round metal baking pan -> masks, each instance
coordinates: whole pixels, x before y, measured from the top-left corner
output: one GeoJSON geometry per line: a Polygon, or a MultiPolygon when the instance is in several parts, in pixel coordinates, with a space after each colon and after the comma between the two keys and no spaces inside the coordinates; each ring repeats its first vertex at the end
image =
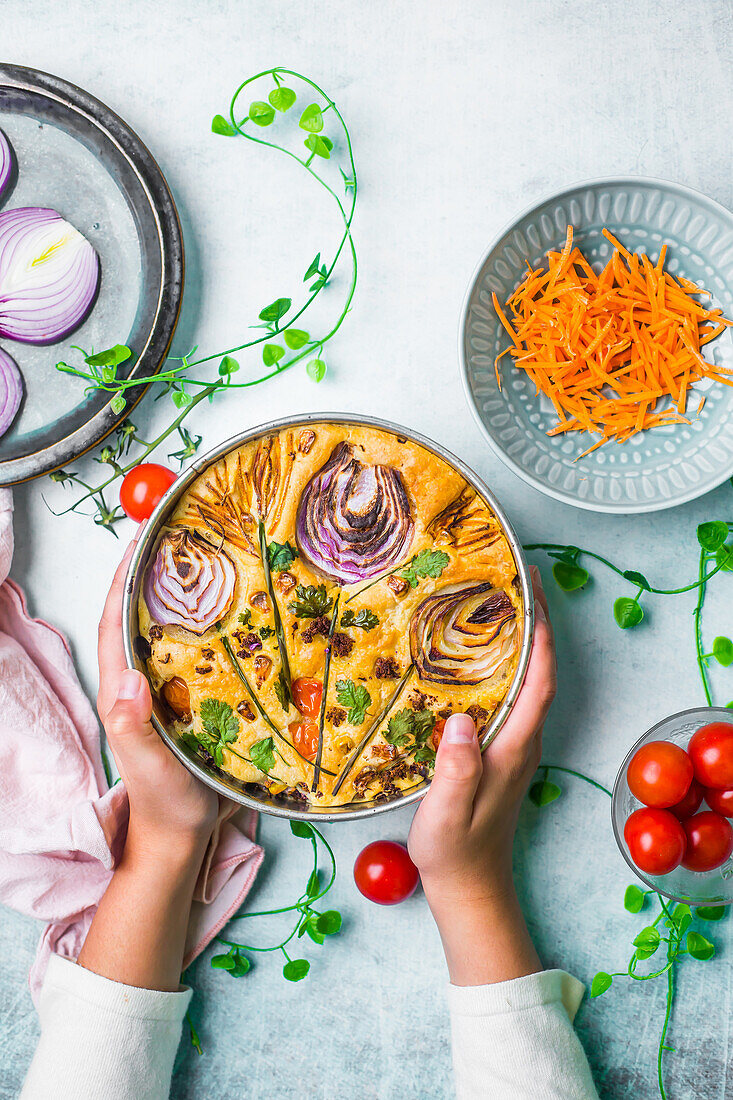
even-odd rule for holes
{"type": "MultiPolygon", "coordinates": [[[[140,586],[159,533],[182,495],[209,466],[231,451],[251,441],[282,429],[339,423],[377,428],[408,439],[441,458],[457,470],[491,507],[501,525],[515,560],[520,581],[524,611],[522,644],[516,672],[506,696],[495,712],[482,737],[482,747],[488,745],[498,733],[519,693],[527,668],[532,640],[534,618],[531,579],[521,546],[503,509],[487,486],[458,458],[446,449],[417,433],[400,425],[374,418],[342,413],[323,413],[279,419],[244,431],[223,442],[195,461],[174,483],[160,502],[140,535],[128,569],[123,606],[123,632],[127,664],[145,673],[143,664],[134,651],[134,641],[139,635],[137,609],[140,586]]],[[[171,750],[193,774],[221,795],[241,804],[282,818],[321,821],[352,820],[371,816],[418,801],[429,787],[430,780],[425,780],[390,800],[319,808],[252,793],[251,787],[205,762],[169,732],[160,714],[154,711],[153,722],[157,731],[171,750]]]]}
{"type": "Polygon", "coordinates": [[[121,118],[87,92],[55,76],[17,65],[0,64],[0,126],[13,148],[15,167],[13,185],[2,198],[2,210],[23,206],[48,206],[56,209],[88,238],[100,257],[101,277],[97,299],[82,325],[61,342],[39,347],[2,339],[3,348],[15,359],[24,377],[24,400],[16,420],[0,441],[0,485],[19,483],[63,466],[100,441],[126,417],[145,392],[145,386],[130,388],[125,408],[115,414],[111,407],[112,394],[97,391],[86,393],[83,381],[58,372],[56,362],[80,363],[78,347],[97,352],[115,344],[127,344],[134,354],[119,370],[126,377],[147,378],[157,372],[168,353],[180,311],[184,277],[183,239],[175,204],[159,166],[141,140],[121,118]]]}

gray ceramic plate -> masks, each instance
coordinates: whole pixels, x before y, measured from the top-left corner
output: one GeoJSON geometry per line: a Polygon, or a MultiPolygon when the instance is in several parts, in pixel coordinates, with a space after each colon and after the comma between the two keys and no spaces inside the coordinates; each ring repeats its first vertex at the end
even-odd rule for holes
{"type": "Polygon", "coordinates": [[[86,321],[64,341],[40,348],[3,339],[2,346],[14,357],[24,377],[25,397],[12,428],[0,439],[0,484],[12,484],[63,466],[105,436],[128,412],[144,391],[136,388],[126,410],[116,415],[111,411],[107,394],[84,395],[84,383],[55,370],[56,361],[79,359],[72,345],[98,351],[117,343],[128,344],[134,356],[123,366],[127,375],[146,377],[158,370],[167,353],[177,323],[183,286],[183,243],[176,209],[163,175],[146,147],[120,118],[86,92],[56,77],[18,66],[0,64],[0,127],[11,143],[17,168],[14,185],[2,198],[2,209],[24,206],[49,206],[56,209],[89,239],[101,258],[101,279],[98,297],[86,321]]]}
{"type": "MultiPolygon", "coordinates": [[[[520,216],[495,239],[476,270],[464,302],[459,337],[459,351],[466,394],[485,436],[500,458],[526,481],[553,498],[587,509],[615,513],[645,512],[674,506],[710,491],[733,474],[733,388],[709,382],[697,383],[692,392],[708,398],[699,417],[693,416],[698,403],[693,398],[687,409],[693,411],[692,424],[651,429],[621,445],[609,444],[580,460],[575,457],[595,440],[587,432],[548,437],[545,432],[556,423],[552,405],[534,392],[534,384],[505,357],[500,361],[501,392],[494,375],[494,358],[509,342],[492,306],[492,290],[503,304],[526,270],[525,260],[534,267],[542,263],[547,251],[562,246],[568,223],[574,225],[574,240],[599,271],[612,251],[601,231],[606,226],[630,249],[656,258],[663,243],[668,245],[667,270],[691,279],[712,292],[714,304],[733,317],[733,215],[719,204],[692,189],[659,180],[633,177],[597,180],[575,185],[537,204],[520,216]]],[[[733,334],[730,329],[705,349],[716,364],[733,369],[733,334]]]]}

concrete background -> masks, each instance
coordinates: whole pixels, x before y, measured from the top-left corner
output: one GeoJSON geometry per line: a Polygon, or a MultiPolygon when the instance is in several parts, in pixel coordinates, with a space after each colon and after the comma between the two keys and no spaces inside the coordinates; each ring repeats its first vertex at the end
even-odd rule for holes
{"type": "MultiPolygon", "coordinates": [[[[492,235],[523,206],[572,180],[634,172],[684,182],[731,206],[731,4],[722,0],[676,4],[544,0],[372,3],[158,0],[101,1],[4,0],[1,6],[3,55],[80,83],[124,116],[157,156],[179,204],[187,244],[188,286],[175,349],[213,352],[238,342],[262,306],[279,294],[296,294],[311,255],[331,248],[339,226],[304,174],[274,153],[211,136],[208,125],[243,78],[277,63],[309,74],[334,97],[351,128],[361,181],[355,228],[361,276],[352,312],[327,356],[331,372],[319,388],[301,370],[193,414],[207,447],[245,425],[304,410],[343,409],[400,419],[455,450],[492,485],[525,541],[571,541],[590,547],[670,588],[696,576],[696,523],[733,514],[730,486],[674,511],[629,519],[590,515],[544,498],[515,478],[489,452],[463,399],[456,358],[457,313],[473,267],[492,235]]],[[[247,978],[237,982],[200,960],[191,975],[204,1058],[182,1044],[172,1094],[177,1100],[345,1096],[386,1099],[452,1096],[443,964],[438,937],[421,895],[391,911],[366,904],[353,886],[349,867],[361,846],[379,836],[405,839],[411,816],[406,812],[328,830],[341,868],[333,899],[346,916],[343,934],[320,949],[310,944],[311,976],[298,986],[283,981],[276,960],[265,956],[247,978]]],[[[704,702],[695,667],[691,618],[693,596],[650,599],[643,627],[623,634],[612,623],[611,603],[624,587],[598,569],[586,592],[567,597],[553,587],[546,561],[537,555],[547,581],[559,648],[562,687],[546,730],[546,758],[585,771],[609,785],[629,744],[664,714],[704,702]]],[[[570,780],[561,799],[544,811],[524,810],[517,846],[517,871],[529,920],[546,964],[566,967],[588,983],[596,970],[624,967],[642,918],[623,913],[622,896],[630,875],[612,841],[606,797],[570,780]]],[[[71,640],[84,684],[94,693],[96,624],[108,581],[133,525],[121,525],[119,542],[81,517],[53,518],[40,496],[62,503],[59,489],[42,482],[17,489],[15,578],[27,589],[32,610],[62,627],[71,640]]],[[[729,1062],[731,973],[729,924],[714,928],[720,954],[713,963],[682,965],[667,1055],[669,1097],[714,1100],[733,1095],[729,1062]]],[[[603,1098],[655,1096],[656,1046],[663,1016],[664,982],[619,985],[581,1010],[577,1021],[603,1098]]],[[[16,1096],[37,1038],[37,1024],[24,981],[41,929],[2,909],[3,964],[0,979],[0,1097],[16,1096]]],[[[303,888],[307,847],[277,821],[264,819],[261,834],[268,856],[252,903],[282,905],[303,888]]],[[[707,639],[732,627],[731,581],[713,582],[703,624],[707,639]]],[[[161,405],[147,401],[134,417],[144,436],[164,421],[161,405]]],[[[733,673],[713,673],[717,703],[733,698],[733,673]]],[[[336,309],[344,283],[336,281],[330,299],[336,309]]],[[[249,930],[265,943],[270,927],[249,930]]]]}

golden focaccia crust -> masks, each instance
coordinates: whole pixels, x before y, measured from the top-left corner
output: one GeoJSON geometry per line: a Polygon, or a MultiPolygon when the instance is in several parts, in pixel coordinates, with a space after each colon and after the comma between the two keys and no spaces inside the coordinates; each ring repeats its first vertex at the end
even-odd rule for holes
{"type": "Polygon", "coordinates": [[[402,436],[359,424],[316,423],[280,431],[236,449],[202,473],[178,503],[165,531],[188,530],[233,562],[236,576],[232,599],[222,619],[199,636],[184,627],[153,621],[141,586],[139,621],[150,681],[171,729],[215,766],[215,750],[201,714],[213,699],[232,709],[228,729],[237,735],[219,748],[222,771],[288,799],[315,801],[322,806],[389,797],[424,780],[430,773],[443,721],[453,711],[469,711],[483,727],[505,696],[515,673],[522,641],[523,609],[516,565],[505,536],[491,509],[449,463],[402,436]],[[268,542],[297,548],[296,518],[304,488],[343,441],[365,467],[378,464],[398,470],[407,493],[414,529],[404,558],[386,578],[343,586],[315,571],[301,553],[283,570],[272,570],[270,589],[261,554],[258,524],[261,516],[268,542]],[[481,584],[498,591],[515,626],[509,653],[496,674],[474,684],[444,683],[421,677],[411,658],[410,627],[417,608],[431,595],[481,584]],[[300,586],[324,586],[331,608],[338,597],[338,616],[332,630],[330,665],[323,716],[321,769],[314,792],[315,763],[294,750],[291,725],[303,718],[292,702],[283,707],[281,685],[284,675],[273,605],[275,595],[292,682],[308,677],[323,682],[332,609],[321,619],[298,616],[290,610],[300,586]],[[400,573],[421,551],[442,552],[450,559],[436,576],[415,577],[415,588],[400,573]],[[369,611],[379,622],[369,629],[341,623],[346,612],[369,611]],[[252,763],[252,746],[264,742],[275,758],[266,771],[252,763]],[[352,690],[365,689],[369,698],[363,713],[348,706],[350,681],[352,690]],[[348,762],[348,770],[334,795],[334,787],[348,762]],[[367,738],[362,752],[354,759],[355,749],[367,738]]]}

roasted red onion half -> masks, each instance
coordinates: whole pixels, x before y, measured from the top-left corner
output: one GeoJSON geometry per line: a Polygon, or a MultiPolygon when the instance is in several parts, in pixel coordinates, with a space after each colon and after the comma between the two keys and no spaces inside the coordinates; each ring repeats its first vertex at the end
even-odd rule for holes
{"type": "Polygon", "coordinates": [[[4,350],[0,349],[0,437],[4,434],[11,425],[21,404],[23,389],[21,374],[14,361],[4,350]]]}
{"type": "Polygon", "coordinates": [[[0,334],[25,343],[44,344],[58,340],[69,334],[85,317],[94,299],[99,279],[99,261],[96,252],[84,236],[52,209],[28,207],[0,212],[0,334]]]}
{"type": "Polygon", "coordinates": [[[410,644],[412,660],[421,679],[441,684],[476,685],[496,675],[514,656],[518,643],[516,610],[503,589],[495,589],[490,582],[469,585],[459,584],[448,586],[425,599],[416,609],[412,617],[410,629],[410,644]]]}
{"type": "Polygon", "coordinates": [[[0,197],[1,197],[9,182],[12,171],[13,161],[10,145],[4,133],[0,130],[0,197]]]}
{"type": "Polygon", "coordinates": [[[394,467],[380,465],[364,465],[354,458],[352,446],[342,441],[333,450],[328,460],[307,484],[301,496],[296,519],[296,535],[302,558],[318,573],[341,584],[362,582],[387,573],[404,560],[412,539],[414,526],[409,499],[400,474],[394,467]]]}
{"type": "Polygon", "coordinates": [[[217,549],[187,530],[180,528],[167,533],[160,542],[155,559],[147,574],[144,589],[145,600],[151,617],[160,625],[177,625],[199,635],[211,628],[226,614],[233,598],[236,576],[234,564],[223,550],[217,549]]]}

